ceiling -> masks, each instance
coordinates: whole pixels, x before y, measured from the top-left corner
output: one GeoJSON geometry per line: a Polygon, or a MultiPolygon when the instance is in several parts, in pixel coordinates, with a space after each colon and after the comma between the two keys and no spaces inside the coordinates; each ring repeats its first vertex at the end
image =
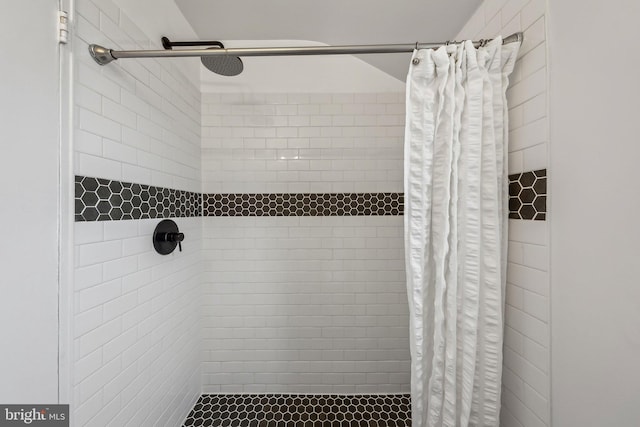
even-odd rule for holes
{"type": "MultiPolygon", "coordinates": [[[[293,0],[176,0],[177,5],[200,39],[220,40],[226,43],[227,47],[234,47],[232,40],[306,40],[332,45],[367,44],[383,44],[445,41],[454,37],[483,0],[325,0],[321,1],[293,0]]],[[[398,79],[405,80],[410,54],[359,55],[363,60],[398,79]]]]}

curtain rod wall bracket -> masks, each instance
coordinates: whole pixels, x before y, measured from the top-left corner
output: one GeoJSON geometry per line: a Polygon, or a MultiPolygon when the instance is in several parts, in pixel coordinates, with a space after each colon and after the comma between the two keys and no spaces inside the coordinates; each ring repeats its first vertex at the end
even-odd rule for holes
{"type": "Polygon", "coordinates": [[[515,42],[522,43],[524,40],[524,33],[522,32],[517,32],[508,36],[503,39],[503,44],[507,44],[515,42]]]}
{"type": "Polygon", "coordinates": [[[116,59],[112,54],[112,50],[96,44],[91,44],[89,47],[89,51],[93,59],[100,65],[104,65],[108,64],[116,59]]]}

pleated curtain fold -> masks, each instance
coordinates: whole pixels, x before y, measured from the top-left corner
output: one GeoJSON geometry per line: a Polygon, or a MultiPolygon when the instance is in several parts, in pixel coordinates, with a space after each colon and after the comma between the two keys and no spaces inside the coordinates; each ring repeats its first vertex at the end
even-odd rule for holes
{"type": "Polygon", "coordinates": [[[405,248],[412,362],[412,418],[414,427],[498,426],[500,409],[505,279],[506,273],[508,180],[507,163],[508,115],[506,91],[519,47],[518,43],[503,44],[499,36],[484,47],[475,48],[472,42],[414,51],[407,81],[404,181],[405,203],[405,248]]]}

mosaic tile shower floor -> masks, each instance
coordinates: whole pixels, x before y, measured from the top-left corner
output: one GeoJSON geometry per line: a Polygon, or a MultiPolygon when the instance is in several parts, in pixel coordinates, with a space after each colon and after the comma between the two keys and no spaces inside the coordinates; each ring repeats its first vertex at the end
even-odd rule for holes
{"type": "Polygon", "coordinates": [[[308,395],[286,394],[209,394],[202,395],[183,424],[184,427],[196,426],[245,427],[349,427],[356,426],[379,427],[409,427],[411,423],[410,394],[364,395],[308,395]]]}

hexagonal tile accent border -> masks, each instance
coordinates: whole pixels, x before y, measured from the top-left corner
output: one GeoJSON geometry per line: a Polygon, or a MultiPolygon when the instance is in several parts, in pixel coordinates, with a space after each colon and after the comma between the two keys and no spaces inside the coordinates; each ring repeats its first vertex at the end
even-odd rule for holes
{"type": "Polygon", "coordinates": [[[509,218],[513,219],[536,220],[546,220],[547,206],[546,208],[547,185],[547,176],[546,169],[538,170],[509,175],[509,218]]]}
{"type": "Polygon", "coordinates": [[[403,193],[311,193],[307,194],[293,193],[278,193],[276,194],[204,194],[204,208],[205,216],[349,216],[372,215],[403,215],[403,193]]]}
{"type": "Polygon", "coordinates": [[[356,426],[379,427],[411,426],[411,407],[410,394],[367,395],[315,395],[293,394],[206,394],[201,396],[184,422],[183,427],[201,426],[289,427],[293,426],[308,427],[347,427],[356,426]]]}
{"type": "Polygon", "coordinates": [[[75,221],[101,221],[135,219],[202,216],[202,195],[198,193],[99,178],[75,176],[75,221]]]}
{"type": "MultiPolygon", "coordinates": [[[[205,194],[99,178],[75,176],[75,221],[92,221],[203,216],[340,216],[403,215],[405,196],[401,193],[304,193],[240,194],[205,194]]],[[[509,175],[509,219],[546,220],[546,191],[547,184],[546,169],[509,175]]]]}

